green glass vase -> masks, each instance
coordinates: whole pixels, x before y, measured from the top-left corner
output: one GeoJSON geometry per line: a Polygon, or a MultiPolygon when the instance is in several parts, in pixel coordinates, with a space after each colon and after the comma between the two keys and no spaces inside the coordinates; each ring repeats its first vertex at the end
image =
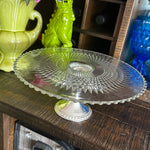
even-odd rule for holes
{"type": "Polygon", "coordinates": [[[37,4],[35,0],[30,0],[29,6],[28,4],[27,6],[25,0],[0,0],[0,70],[7,72],[13,71],[13,65],[15,60],[26,50],[36,41],[41,31],[42,25],[42,18],[39,12],[35,10],[34,9],[34,8],[37,4]],[[37,23],[34,29],[29,31],[26,30],[27,22],[28,24],[29,19],[32,20],[37,19],[37,23]]]}

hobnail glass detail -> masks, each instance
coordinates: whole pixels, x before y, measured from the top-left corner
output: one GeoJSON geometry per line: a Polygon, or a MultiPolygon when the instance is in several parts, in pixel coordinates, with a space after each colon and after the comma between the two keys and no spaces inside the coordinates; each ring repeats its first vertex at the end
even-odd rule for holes
{"type": "Polygon", "coordinates": [[[133,61],[132,65],[144,76],[147,82],[149,88],[150,84],[150,80],[149,79],[150,75],[150,71],[149,66],[146,65],[150,58],[150,17],[149,15],[147,16],[138,16],[136,20],[134,21],[134,25],[132,34],[131,39],[131,49],[133,53],[134,53],[136,57],[133,61]]]}
{"type": "Polygon", "coordinates": [[[54,108],[56,113],[63,118],[64,118],[68,120],[72,121],[72,120],[76,122],[80,122],[86,120],[91,116],[92,112],[91,108],[87,105],[84,105],[78,102],[67,101],[61,100],[57,102],[54,108]]]}

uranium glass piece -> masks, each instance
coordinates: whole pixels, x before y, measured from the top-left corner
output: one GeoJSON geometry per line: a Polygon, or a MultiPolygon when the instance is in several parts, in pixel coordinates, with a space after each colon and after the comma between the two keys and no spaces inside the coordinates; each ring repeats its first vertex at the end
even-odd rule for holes
{"type": "Polygon", "coordinates": [[[42,25],[42,17],[38,11],[34,10],[34,8],[37,4],[35,0],[30,0],[30,2],[28,6],[26,4],[25,0],[0,0],[0,70],[2,70],[8,72],[13,71],[13,65],[15,60],[26,50],[36,41],[41,31],[42,25]],[[37,23],[34,29],[27,31],[26,28],[27,25],[29,20],[37,20],[37,23]]]}
{"type": "Polygon", "coordinates": [[[95,52],[86,50],[71,48],[55,48],[55,53],[50,53],[52,50],[52,48],[46,48],[40,49],[28,52],[24,54],[18,58],[14,65],[14,71],[18,78],[31,88],[33,88],[37,91],[40,91],[44,94],[48,94],[49,96],[53,96],[59,99],[61,99],[75,102],[79,102],[83,104],[89,103],[90,104],[96,104],[103,105],[101,104],[123,103],[130,100],[134,99],[143,94],[146,88],[146,84],[144,79],[138,71],[131,66],[125,63],[110,56],[95,52]]]}
{"type": "Polygon", "coordinates": [[[74,15],[72,6],[73,4],[73,0],[56,0],[56,7],[57,7],[53,14],[52,13],[52,18],[50,18],[50,22],[47,26],[47,28],[42,36],[42,42],[45,48],[46,47],[62,47],[60,46],[67,47],[72,47],[72,44],[71,39],[72,35],[73,23],[75,19],[75,15],[74,15]]]}

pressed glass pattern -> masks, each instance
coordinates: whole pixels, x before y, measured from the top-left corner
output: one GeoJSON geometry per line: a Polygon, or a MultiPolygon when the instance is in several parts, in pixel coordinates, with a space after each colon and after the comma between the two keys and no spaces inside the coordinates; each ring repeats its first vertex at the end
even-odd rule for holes
{"type": "Polygon", "coordinates": [[[64,99],[55,105],[55,110],[58,114],[64,118],[71,120],[70,111],[72,109],[68,108],[68,104],[69,105],[76,109],[74,111],[78,110],[85,113],[79,120],[77,115],[73,120],[77,121],[81,121],[86,119],[91,116],[91,110],[89,106],[83,104],[89,103],[90,104],[97,104],[102,105],[102,104],[123,103],[130,100],[134,99],[143,94],[146,88],[146,83],[144,79],[138,71],[131,66],[124,62],[116,59],[110,56],[95,52],[86,50],[71,48],[44,48],[31,51],[24,54],[18,58],[14,65],[14,69],[15,73],[20,80],[30,87],[45,94],[56,97],[58,99],[64,99]],[[65,110],[65,113],[62,114],[61,110],[65,110]],[[73,101],[74,103],[68,101],[73,101]],[[81,110],[77,108],[83,109],[81,110]],[[88,111],[88,115],[86,114],[88,111]],[[80,105],[76,104],[79,103],[80,105]]]}

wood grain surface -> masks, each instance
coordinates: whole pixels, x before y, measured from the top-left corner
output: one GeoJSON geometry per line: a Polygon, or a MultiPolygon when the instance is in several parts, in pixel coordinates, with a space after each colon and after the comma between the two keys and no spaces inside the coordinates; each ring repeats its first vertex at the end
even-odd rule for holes
{"type": "Polygon", "coordinates": [[[3,114],[3,146],[4,144],[3,149],[6,150],[13,150],[14,144],[14,135],[15,123],[16,119],[5,114],[3,114]]]}
{"type": "Polygon", "coordinates": [[[123,48],[127,34],[129,26],[131,19],[132,14],[134,7],[134,5],[137,0],[127,0],[124,12],[123,18],[120,29],[116,44],[114,52],[113,57],[120,59],[123,49],[123,48]]]}
{"type": "Polygon", "coordinates": [[[0,113],[0,150],[3,150],[3,115],[4,114],[0,113]]]}
{"type": "MultiPolygon", "coordinates": [[[[9,73],[5,73],[1,71],[0,74],[0,111],[10,116],[19,120],[25,124],[41,132],[46,135],[51,135],[63,140],[68,143],[82,150],[150,150],[150,105],[149,100],[150,98],[149,93],[145,98],[143,97],[130,102],[127,102],[123,104],[113,105],[101,105],[103,106],[96,105],[92,106],[93,112],[92,116],[89,120],[78,123],[73,122],[65,120],[59,117],[54,111],[54,106],[58,99],[43,95],[39,92],[37,92],[25,85],[17,79],[13,72],[9,73]]],[[[2,131],[2,123],[1,114],[0,119],[0,131],[2,131]]],[[[0,132],[0,144],[2,143],[2,136],[2,132],[0,132]]],[[[0,149],[2,146],[0,145],[0,149]]]]}

